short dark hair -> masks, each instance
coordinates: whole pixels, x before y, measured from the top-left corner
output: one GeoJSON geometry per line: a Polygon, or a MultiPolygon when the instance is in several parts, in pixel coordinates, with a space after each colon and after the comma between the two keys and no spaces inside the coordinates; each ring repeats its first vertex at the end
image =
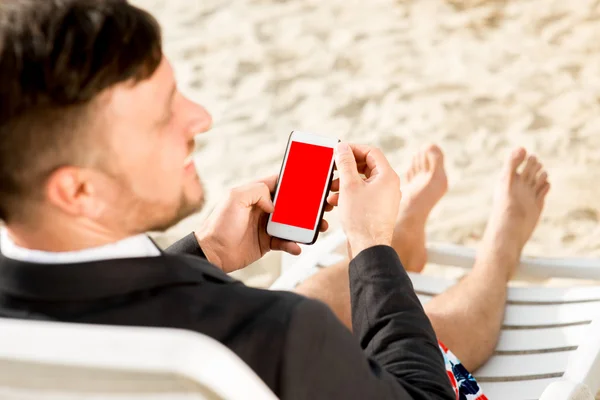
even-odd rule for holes
{"type": "Polygon", "coordinates": [[[152,76],[162,60],[161,32],[157,21],[148,13],[129,4],[124,0],[0,0],[0,220],[7,222],[19,212],[24,200],[40,196],[47,177],[60,166],[77,164],[86,153],[80,144],[88,142],[83,128],[89,121],[91,104],[100,93],[117,84],[130,81],[137,83],[152,76]]]}

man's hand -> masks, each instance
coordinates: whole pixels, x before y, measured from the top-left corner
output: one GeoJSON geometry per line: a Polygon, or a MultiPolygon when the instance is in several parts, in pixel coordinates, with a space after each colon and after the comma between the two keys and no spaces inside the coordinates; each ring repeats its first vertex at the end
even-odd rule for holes
{"type": "MultiPolygon", "coordinates": [[[[201,229],[195,233],[198,242],[209,261],[227,273],[243,268],[263,257],[269,250],[279,250],[295,255],[299,255],[301,251],[299,244],[270,236],[266,231],[267,215],[275,210],[270,194],[275,190],[277,176],[272,176],[266,179],[240,187],[232,189],[227,197],[211,214],[201,229]]],[[[325,231],[328,227],[327,221],[323,221],[320,227],[320,231],[325,231]]],[[[334,207],[328,206],[325,210],[329,211],[334,207]]]]}
{"type": "Polygon", "coordinates": [[[336,148],[335,155],[339,178],[333,181],[331,192],[337,192],[329,195],[328,203],[339,208],[343,228],[348,239],[350,259],[365,249],[377,245],[390,245],[398,212],[401,195],[399,177],[391,167],[382,152],[378,149],[365,146],[340,143],[336,148]]]}

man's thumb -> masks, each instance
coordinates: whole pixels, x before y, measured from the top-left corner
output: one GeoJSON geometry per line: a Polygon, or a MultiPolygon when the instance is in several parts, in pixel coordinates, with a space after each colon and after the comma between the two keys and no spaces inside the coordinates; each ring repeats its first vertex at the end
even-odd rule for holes
{"type": "Polygon", "coordinates": [[[345,179],[346,181],[353,180],[359,178],[356,161],[352,150],[348,144],[343,142],[337,144],[335,151],[335,158],[336,166],[338,170],[342,183],[345,179]]]}

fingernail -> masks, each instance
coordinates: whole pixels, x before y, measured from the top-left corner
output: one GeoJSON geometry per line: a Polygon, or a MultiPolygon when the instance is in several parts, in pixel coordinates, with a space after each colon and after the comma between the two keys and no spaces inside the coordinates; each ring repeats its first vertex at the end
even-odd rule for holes
{"type": "Polygon", "coordinates": [[[337,144],[336,149],[336,153],[339,154],[344,154],[349,152],[350,150],[350,148],[348,144],[344,142],[341,142],[337,144]]]}

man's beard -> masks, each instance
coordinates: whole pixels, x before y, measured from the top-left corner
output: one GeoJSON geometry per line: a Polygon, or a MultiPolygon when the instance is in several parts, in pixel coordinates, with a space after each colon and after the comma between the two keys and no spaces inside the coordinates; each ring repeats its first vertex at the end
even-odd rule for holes
{"type": "MultiPolygon", "coordinates": [[[[166,215],[161,219],[153,221],[149,220],[149,225],[144,231],[162,232],[167,230],[191,215],[199,211],[203,208],[205,201],[204,197],[195,202],[190,201],[182,192],[178,208],[170,215],[166,215]]],[[[156,207],[148,207],[151,209],[156,207]]]]}
{"type": "MultiPolygon", "coordinates": [[[[130,185],[123,181],[120,181],[121,195],[117,203],[112,206],[122,214],[121,223],[131,234],[143,233],[151,231],[156,232],[162,232],[172,227],[187,217],[201,210],[204,206],[205,200],[203,194],[200,198],[194,199],[188,198],[183,190],[182,191],[177,206],[168,203],[157,201],[150,201],[141,197],[132,190],[130,185]]],[[[204,193],[203,187],[200,193],[204,193]]]]}
{"type": "Polygon", "coordinates": [[[111,206],[114,213],[110,218],[112,223],[119,220],[120,230],[124,229],[132,235],[151,231],[156,232],[162,232],[172,227],[187,217],[201,210],[205,204],[204,191],[200,178],[196,176],[197,182],[201,187],[201,196],[195,199],[186,196],[185,189],[181,188],[181,193],[177,205],[157,200],[149,200],[141,196],[132,189],[134,185],[129,183],[128,179],[122,174],[109,168],[102,168],[103,175],[118,186],[120,195],[113,198],[111,206]]]}

